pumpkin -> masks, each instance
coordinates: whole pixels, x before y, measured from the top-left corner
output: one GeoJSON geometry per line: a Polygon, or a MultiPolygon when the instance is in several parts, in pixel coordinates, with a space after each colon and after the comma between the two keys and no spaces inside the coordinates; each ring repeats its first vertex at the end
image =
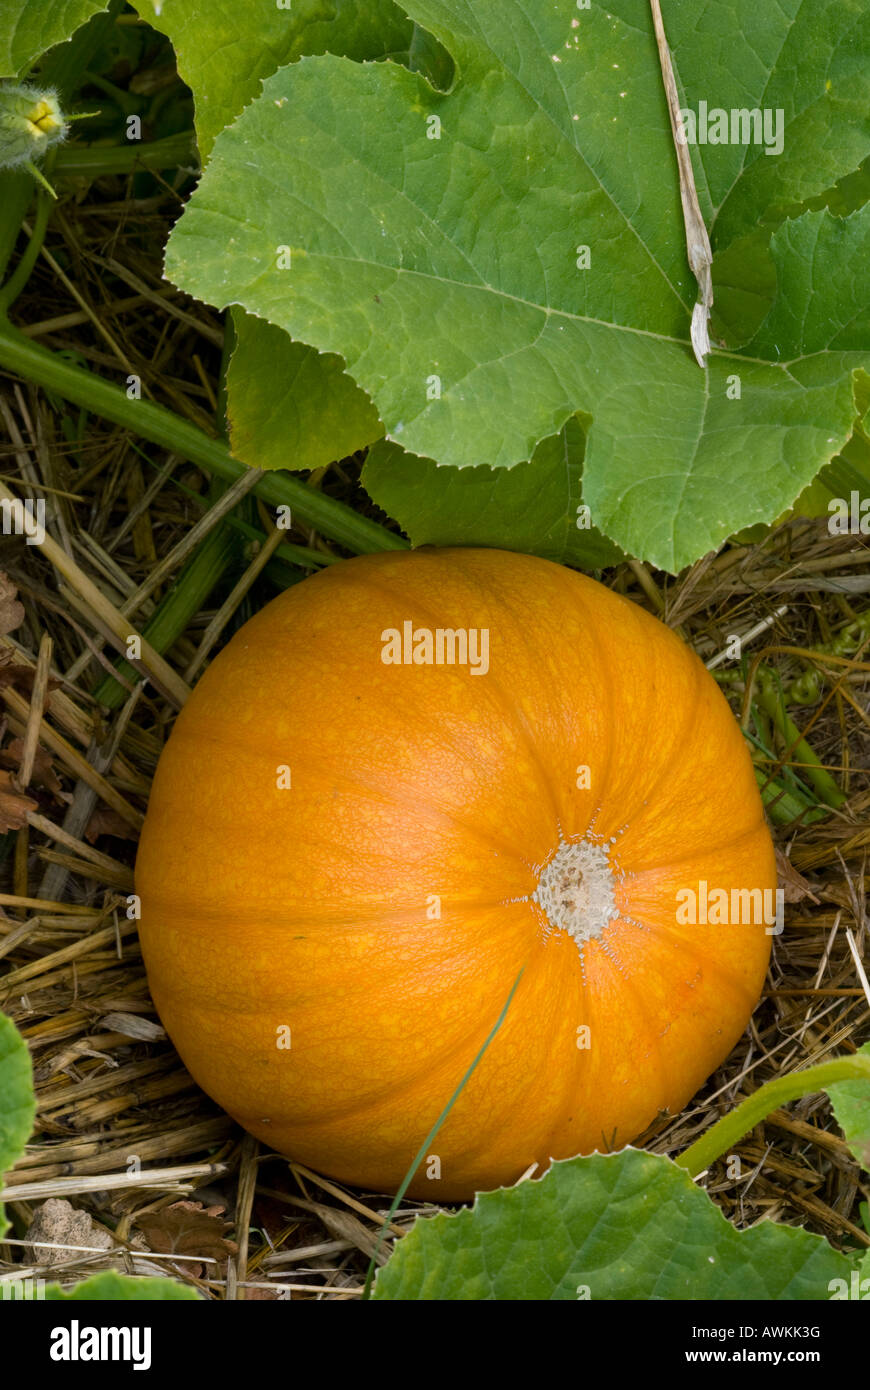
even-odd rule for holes
{"type": "Polygon", "coordinates": [[[422,1160],[410,1192],[446,1201],[516,1181],[532,1164],[629,1143],[659,1115],[678,1112],[735,1045],[759,996],[770,951],[776,864],[750,757],[725,699],[695,654],[658,620],[596,582],[549,561],[494,549],[425,549],[344,560],[278,596],[241,629],[209,667],[183,710],[159,762],[137,862],[141,941],[154,1001],[169,1035],[199,1086],[268,1146],[343,1182],[392,1192],[487,1039],[515,987],[505,1018],[422,1160]]]}

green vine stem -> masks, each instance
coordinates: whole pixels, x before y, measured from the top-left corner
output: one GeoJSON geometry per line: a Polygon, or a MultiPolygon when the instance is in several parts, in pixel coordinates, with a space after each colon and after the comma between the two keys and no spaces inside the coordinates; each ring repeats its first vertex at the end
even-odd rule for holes
{"type": "Polygon", "coordinates": [[[781,1106],[804,1096],[828,1089],[832,1085],[856,1080],[866,1082],[870,1087],[870,1056],[858,1054],[850,1057],[840,1057],[770,1081],[719,1120],[699,1139],[674,1160],[678,1166],[685,1168],[695,1178],[710,1167],[716,1159],[730,1152],[745,1134],[781,1106]]]}
{"type": "MultiPolygon", "coordinates": [[[[305,570],[316,570],[340,562],[341,557],[329,552],[288,542],[280,542],[273,554],[273,560],[281,562],[282,568],[299,567],[305,570]]],[[[262,528],[245,521],[231,511],[225,519],[225,524],[240,535],[260,545],[264,544],[267,538],[262,528]]],[[[202,496],[173,477],[170,483],[196,505],[202,505],[202,496]]],[[[146,466],[155,469],[155,462],[143,451],[137,450],[146,466]]],[[[272,566],[266,566],[267,574],[272,566]]]]}
{"type": "MultiPolygon", "coordinates": [[[[757,736],[747,727],[743,728],[744,735],[751,748],[755,774],[766,812],[773,822],[780,825],[791,825],[798,820],[807,825],[822,818],[829,812],[797,774],[805,770],[793,747],[788,764],[782,766],[782,776],[778,776],[769,769],[782,763],[773,750],[773,729],[765,707],[756,699],[752,706],[752,713],[757,732],[757,736]]],[[[743,683],[743,672],[717,672],[713,673],[718,683],[725,685],[743,683]]],[[[815,755],[811,753],[814,769],[821,765],[815,755]]]]}
{"type": "MultiPolygon", "coordinates": [[[[844,657],[855,656],[870,640],[870,607],[852,620],[843,625],[829,642],[808,648],[810,652],[844,657]]],[[[809,668],[791,684],[787,697],[789,702],[805,705],[815,704],[821,697],[821,677],[817,668],[809,668]]]]}
{"type": "Polygon", "coordinates": [[[799,820],[804,824],[811,824],[827,815],[827,811],[805,795],[790,787],[782,780],[772,776],[763,766],[755,763],[755,774],[766,813],[776,825],[791,826],[799,820]]]}
{"type": "MultiPolygon", "coordinates": [[[[245,474],[247,466],[234,458],[225,444],[163,407],[145,400],[129,400],[124,389],[62,359],[20,333],[7,321],[0,321],[0,366],[45,388],[130,430],[134,434],[181,456],[208,472],[231,483],[245,474]]],[[[270,506],[289,506],[293,515],[325,536],[358,554],[407,549],[408,541],[347,506],[281,471],[265,475],[251,490],[270,506]]]]}
{"type": "MultiPolygon", "coordinates": [[[[870,606],[856,616],[845,621],[829,641],[812,645],[804,649],[796,649],[793,654],[803,661],[810,662],[812,658],[830,656],[843,658],[856,657],[870,640],[870,606]]],[[[821,676],[817,665],[808,665],[806,669],[792,681],[781,677],[783,694],[786,704],[814,704],[821,696],[821,676]]],[[[728,670],[720,669],[712,672],[715,680],[725,684],[741,682],[745,679],[742,670],[728,670]]]]}
{"type": "Polygon", "coordinates": [[[53,204],[53,200],[44,188],[38,187],[36,213],[29,240],[14,269],[0,291],[0,315],[6,315],[10,307],[26,285],[32,272],[44,241],[53,204]]]}
{"type": "Polygon", "coordinates": [[[774,674],[767,668],[759,666],[756,672],[756,683],[755,698],[759,707],[769,716],[789,750],[792,758],[802,765],[807,778],[822,801],[835,809],[843,805],[848,798],[822,764],[786,711],[784,694],[777,686],[774,674]]]}
{"type": "Polygon", "coordinates": [[[55,164],[56,176],[79,176],[95,178],[105,175],[130,173],[142,169],[159,170],[180,167],[198,167],[199,160],[193,131],[187,131],[150,142],[131,142],[126,145],[98,145],[86,146],[73,143],[58,149],[55,164]]]}
{"type": "Polygon", "coordinates": [[[35,185],[29,174],[21,170],[4,170],[3,179],[3,202],[0,211],[0,280],[4,277],[15,248],[19,236],[21,223],[26,216],[34,195],[35,185]]]}
{"type": "MultiPolygon", "coordinates": [[[[286,565],[300,566],[307,570],[317,570],[339,562],[340,556],[287,542],[281,542],[273,553],[275,558],[282,560],[286,565]]],[[[263,531],[237,517],[231,513],[226,519],[229,526],[247,539],[261,545],[265,543],[266,537],[263,531]]]]}
{"type": "MultiPolygon", "coordinates": [[[[162,655],[168,651],[209,596],[220,578],[234,559],[233,546],[227,543],[226,523],[217,525],[202,541],[141,631],[146,640],[162,655]]],[[[130,664],[123,660],[116,664],[116,670],[128,684],[127,688],[108,674],[94,691],[95,701],[110,709],[118,709],[129,694],[129,686],[141,678],[130,664]]]]}

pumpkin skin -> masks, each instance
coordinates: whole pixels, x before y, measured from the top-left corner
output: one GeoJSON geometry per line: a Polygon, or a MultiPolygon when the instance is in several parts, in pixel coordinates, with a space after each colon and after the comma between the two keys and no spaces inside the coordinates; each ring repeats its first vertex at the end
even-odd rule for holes
{"type": "Polygon", "coordinates": [[[159,763],[137,860],[141,942],[154,1001],[168,1034],[198,1084],[266,1145],[343,1182],[393,1192],[488,1035],[521,973],[505,1020],[419,1167],[409,1192],[443,1202],[516,1181],[532,1163],[626,1145],[662,1111],[677,1112],[732,1049],[760,994],[772,942],[763,922],[678,923],[684,890],[774,890],[774,852],[746,746],[726,701],[698,658],[662,623],[594,581],[546,560],[497,550],[424,548],[344,560],[281,594],[241,629],[206,671],[182,712],[159,763]],[[488,671],[458,664],[386,664],[387,631],[489,630],[488,671]]]}

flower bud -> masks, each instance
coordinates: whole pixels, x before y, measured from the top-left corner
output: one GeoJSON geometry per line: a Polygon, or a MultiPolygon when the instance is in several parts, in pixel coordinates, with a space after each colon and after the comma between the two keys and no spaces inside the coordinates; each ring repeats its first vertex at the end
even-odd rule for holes
{"type": "Polygon", "coordinates": [[[61,110],[57,94],[52,90],[41,90],[28,85],[9,85],[0,83],[0,168],[10,168],[21,165],[27,165],[42,157],[50,147],[64,140],[68,132],[68,125],[61,110]]]}

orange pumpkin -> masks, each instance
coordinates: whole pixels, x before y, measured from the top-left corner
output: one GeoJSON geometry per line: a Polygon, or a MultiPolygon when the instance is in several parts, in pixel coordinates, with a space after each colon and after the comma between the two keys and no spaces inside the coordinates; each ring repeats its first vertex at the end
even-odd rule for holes
{"type": "Polygon", "coordinates": [[[411,1193],[447,1201],[514,1181],[533,1163],[628,1144],[662,1111],[678,1112],[738,1040],[762,988],[773,929],[759,909],[776,885],[773,850],[746,746],[725,700],[699,660],[671,631],[631,602],[567,568],[525,555],[482,549],[428,549],[367,556],[340,563],[280,595],[243,628],[210,666],[181,714],[159,764],[137,862],[142,945],[155,1005],[180,1054],[201,1087],[265,1144],[346,1183],[392,1192],[488,1035],[521,972],[506,1018],[418,1169],[411,1193]]]}

